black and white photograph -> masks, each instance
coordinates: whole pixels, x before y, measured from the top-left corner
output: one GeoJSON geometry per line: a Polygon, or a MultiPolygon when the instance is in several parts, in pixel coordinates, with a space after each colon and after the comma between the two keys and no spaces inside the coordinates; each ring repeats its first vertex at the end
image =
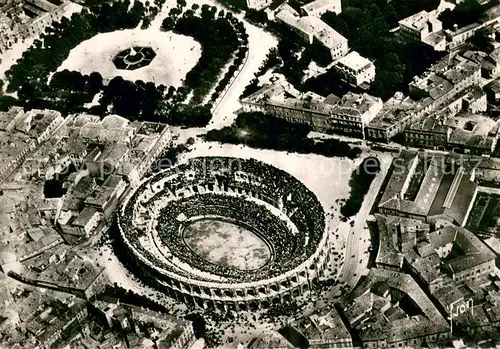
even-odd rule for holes
{"type": "Polygon", "coordinates": [[[0,0],[0,349],[161,349],[500,348],[500,31],[500,0],[0,0]]]}

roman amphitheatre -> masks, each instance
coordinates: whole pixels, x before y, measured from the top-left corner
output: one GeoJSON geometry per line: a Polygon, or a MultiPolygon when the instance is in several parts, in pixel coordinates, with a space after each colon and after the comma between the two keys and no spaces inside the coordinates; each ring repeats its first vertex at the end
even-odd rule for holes
{"type": "Polygon", "coordinates": [[[314,281],[324,275],[332,241],[323,207],[315,194],[293,176],[273,166],[256,160],[227,157],[198,157],[172,168],[158,172],[147,178],[125,200],[118,217],[121,244],[133,266],[131,270],[138,270],[156,288],[181,301],[221,310],[228,309],[240,310],[266,308],[273,304],[285,302],[309,291],[314,281]]]}
{"type": "Polygon", "coordinates": [[[61,71],[66,69],[70,71],[77,71],[86,75],[96,71],[102,75],[104,80],[108,81],[117,76],[121,76],[126,80],[134,81],[141,80],[145,82],[152,82],[158,85],[172,86],[177,87],[182,86],[185,76],[196,64],[200,58],[202,49],[200,44],[191,37],[170,32],[164,32],[154,29],[145,30],[131,29],[99,34],[81,43],[72,49],[68,57],[57,70],[61,71]],[[155,55],[147,64],[136,69],[125,69],[125,67],[118,67],[114,62],[115,58],[124,52],[135,47],[151,49],[155,55]]]}

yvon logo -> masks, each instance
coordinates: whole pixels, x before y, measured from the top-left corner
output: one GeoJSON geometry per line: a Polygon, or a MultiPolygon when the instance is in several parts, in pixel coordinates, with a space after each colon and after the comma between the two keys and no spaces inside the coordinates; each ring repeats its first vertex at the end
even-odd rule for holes
{"type": "Polygon", "coordinates": [[[459,300],[452,303],[448,306],[448,310],[449,314],[448,318],[450,321],[450,329],[452,332],[453,328],[453,318],[470,310],[472,315],[474,310],[473,307],[474,307],[473,300],[472,298],[466,301],[464,300],[459,300]]]}

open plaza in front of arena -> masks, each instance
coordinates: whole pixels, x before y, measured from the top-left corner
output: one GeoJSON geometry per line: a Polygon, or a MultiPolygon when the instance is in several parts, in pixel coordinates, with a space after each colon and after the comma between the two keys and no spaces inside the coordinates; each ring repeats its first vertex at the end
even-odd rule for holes
{"type": "MultiPolygon", "coordinates": [[[[363,159],[353,161],[345,158],[331,158],[310,154],[299,154],[255,149],[244,146],[226,145],[203,141],[198,138],[189,151],[180,155],[179,160],[181,164],[208,156],[232,157],[236,159],[254,159],[261,163],[285,172],[314,197],[321,206],[324,214],[328,237],[328,246],[325,250],[329,255],[328,262],[324,263],[324,274],[319,278],[332,279],[336,278],[342,265],[349,224],[341,222],[339,210],[342,204],[341,200],[349,196],[349,181],[351,173],[363,159]]],[[[200,281],[209,279],[215,285],[238,284],[240,275],[247,275],[250,279],[244,281],[252,282],[252,276],[270,264],[276,257],[268,241],[260,236],[258,226],[243,226],[241,222],[224,220],[221,213],[218,218],[204,218],[197,212],[193,221],[188,224],[188,216],[180,218],[176,211],[173,217],[185,220],[178,225],[184,227],[184,241],[177,241],[183,252],[189,251],[194,260],[202,261],[213,270],[217,268],[226,271],[234,271],[235,278],[222,273],[210,276],[206,269],[197,271],[200,281]]],[[[184,302],[199,309],[205,307],[218,306],[222,309],[239,311],[239,320],[235,323],[227,322],[227,329],[234,327],[241,320],[245,329],[251,321],[258,329],[279,328],[278,321],[254,320],[252,316],[265,313],[266,309],[261,305],[273,307],[277,299],[285,304],[289,299],[299,303],[308,300],[309,289],[307,277],[300,285],[300,292],[294,293],[293,287],[289,289],[281,286],[275,291],[269,287],[259,292],[259,287],[255,288],[255,297],[245,290],[248,302],[240,302],[245,298],[235,289],[234,293],[225,294],[226,289],[222,288],[219,297],[214,290],[205,293],[201,288],[197,298],[206,296],[205,302],[197,302],[195,298],[183,298],[181,303],[177,303],[169,296],[178,297],[181,287],[172,292],[146,282],[130,269],[127,269],[111,250],[103,247],[97,257],[107,264],[106,271],[110,280],[125,288],[148,296],[180,313],[185,313],[187,309],[184,302]],[[252,308],[258,305],[258,309],[252,308]]],[[[228,203],[234,208],[236,203],[247,204],[256,210],[268,213],[268,217],[275,216],[285,234],[287,229],[286,216],[279,216],[279,210],[271,205],[259,205],[250,199],[246,202],[239,200],[238,195],[233,194],[228,203]]],[[[185,268],[184,271],[193,272],[190,266],[174,256],[175,263],[185,268]]],[[[164,256],[159,248],[156,256],[161,260],[164,256]]],[[[209,162],[205,169],[211,170],[216,166],[209,162]]],[[[189,196],[182,200],[189,207],[189,196]]],[[[214,193],[207,193],[207,200],[215,200],[209,197],[214,193]]],[[[232,166],[239,166],[235,159],[232,166]]],[[[155,239],[151,239],[150,243],[155,245],[155,239]]],[[[144,238],[139,238],[148,246],[144,238]]],[[[181,134],[185,130],[176,130],[181,134]]],[[[248,339],[252,338],[249,330],[248,339]]],[[[229,218],[235,218],[233,213],[229,218]]],[[[219,199],[217,205],[222,204],[219,199]]],[[[188,290],[185,284],[184,291],[188,290]]]]}

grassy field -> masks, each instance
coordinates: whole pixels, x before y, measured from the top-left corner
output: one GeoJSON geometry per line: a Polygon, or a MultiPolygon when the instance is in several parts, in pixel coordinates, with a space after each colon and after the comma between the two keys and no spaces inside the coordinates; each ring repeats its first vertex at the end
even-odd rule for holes
{"type": "Polygon", "coordinates": [[[467,223],[466,228],[475,233],[486,233],[494,228],[497,220],[500,216],[500,195],[495,195],[483,193],[479,193],[474,204],[467,223]]]}

